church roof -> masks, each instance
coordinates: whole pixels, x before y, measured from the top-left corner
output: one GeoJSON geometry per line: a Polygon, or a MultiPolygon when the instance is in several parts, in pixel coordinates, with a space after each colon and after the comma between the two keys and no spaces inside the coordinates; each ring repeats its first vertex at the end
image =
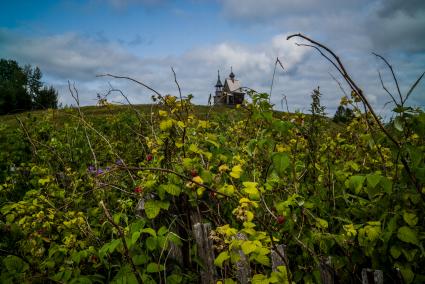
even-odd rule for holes
{"type": "Polygon", "coordinates": [[[227,78],[225,81],[225,87],[226,91],[235,92],[242,92],[239,80],[238,80],[227,78]],[[227,85],[227,89],[226,87],[227,85]]]}

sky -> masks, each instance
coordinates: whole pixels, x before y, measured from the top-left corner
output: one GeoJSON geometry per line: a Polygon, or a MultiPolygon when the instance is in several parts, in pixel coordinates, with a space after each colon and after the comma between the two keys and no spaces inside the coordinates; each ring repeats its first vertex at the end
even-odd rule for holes
{"type": "MultiPolygon", "coordinates": [[[[23,0],[0,0],[0,58],[16,60],[21,65],[39,66],[43,73],[43,81],[59,90],[59,100],[63,106],[75,104],[68,90],[68,80],[78,89],[81,105],[95,105],[97,94],[104,95],[112,88],[122,90],[132,103],[150,103],[152,92],[129,81],[96,76],[107,73],[134,78],[148,85],[163,94],[179,95],[171,68],[175,70],[183,95],[193,94],[195,104],[207,104],[209,95],[213,93],[219,69],[222,80],[229,75],[231,67],[242,85],[260,92],[270,92],[276,58],[280,59],[284,68],[276,71],[271,99],[276,109],[287,109],[283,99],[285,96],[290,110],[308,112],[312,91],[319,86],[322,94],[322,103],[329,115],[333,115],[344,93],[350,92],[332,65],[313,49],[295,45],[304,41],[297,39],[286,40],[289,34],[301,33],[326,45],[339,55],[349,73],[362,89],[374,107],[383,117],[388,116],[393,106],[381,85],[379,71],[385,85],[396,97],[396,88],[388,69],[372,52],[382,55],[390,62],[399,81],[402,94],[406,94],[410,87],[425,70],[425,1],[421,0],[262,0],[94,0],[45,0],[41,1],[23,0]]],[[[425,107],[425,78],[410,96],[408,105],[425,107]]],[[[108,102],[125,103],[124,99],[118,92],[108,95],[108,102]]]]}

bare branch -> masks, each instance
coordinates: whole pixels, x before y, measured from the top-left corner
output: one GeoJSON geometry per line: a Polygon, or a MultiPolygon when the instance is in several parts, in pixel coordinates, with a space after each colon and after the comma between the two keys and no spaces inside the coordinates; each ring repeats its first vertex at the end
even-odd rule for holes
{"type": "Polygon", "coordinates": [[[407,101],[408,98],[415,88],[425,74],[425,71],[415,82],[409,90],[404,100],[405,101],[407,101]]]}
{"type": "Polygon", "coordinates": [[[390,70],[394,80],[400,99],[400,103],[403,107],[405,100],[403,100],[401,92],[399,86],[398,81],[395,75],[394,71],[392,67],[386,59],[382,56],[376,53],[372,52],[372,54],[384,61],[386,65],[387,65],[390,70]]]}
{"type": "Polygon", "coordinates": [[[167,168],[159,168],[139,167],[122,167],[126,169],[126,170],[135,171],[146,171],[163,172],[170,173],[175,175],[181,178],[181,179],[189,181],[198,186],[205,188],[206,190],[225,197],[229,197],[230,199],[230,196],[223,193],[219,192],[204,184],[195,181],[191,178],[167,168]]]}
{"type": "MultiPolygon", "coordinates": [[[[339,57],[330,49],[324,45],[318,42],[313,40],[308,37],[298,33],[299,34],[294,34],[287,37],[287,41],[288,40],[294,37],[299,37],[304,39],[312,43],[314,48],[318,50],[322,49],[331,55],[332,58],[336,60],[336,62],[334,65],[341,74],[345,80],[350,86],[352,90],[352,92],[360,97],[364,105],[365,109],[367,108],[380,129],[395,146],[399,152],[402,150],[400,144],[389,132],[383,125],[369,102],[361,89],[357,85],[351,77],[346,70],[339,57]]],[[[416,177],[411,170],[406,158],[402,154],[401,161],[408,175],[421,197],[425,200],[424,195],[421,191],[420,185],[417,180],[416,177]]],[[[394,77],[398,88],[398,83],[393,72],[394,77]]],[[[400,94],[401,100],[403,104],[404,102],[400,94]]],[[[330,57],[324,56],[324,57],[328,59],[330,57]]],[[[387,61],[382,58],[385,62],[387,61]]],[[[323,52],[320,53],[323,55],[323,52]]],[[[392,67],[389,68],[392,70],[392,67]]]]}
{"type": "Polygon", "coordinates": [[[98,77],[110,77],[118,79],[124,79],[132,81],[146,88],[156,94],[161,98],[163,97],[159,92],[147,85],[137,80],[130,77],[125,76],[121,76],[113,75],[108,73],[106,74],[102,74],[95,76],[98,77]]]}
{"type": "Polygon", "coordinates": [[[138,281],[138,283],[143,283],[143,282],[132,259],[130,255],[128,247],[126,242],[125,235],[123,231],[119,225],[115,223],[113,219],[105,205],[103,200],[102,199],[99,203],[103,209],[104,213],[108,220],[117,230],[122,241],[124,248],[124,252],[128,262],[131,264],[132,270],[136,277],[138,281]]]}
{"type": "Polygon", "coordinates": [[[391,98],[396,106],[398,105],[398,104],[395,99],[394,97],[389,91],[384,84],[380,71],[378,69],[378,73],[379,77],[382,87],[388,94],[391,98]]]}
{"type": "Polygon", "coordinates": [[[329,72],[330,73],[328,73],[331,77],[338,85],[341,90],[345,96],[348,96],[348,94],[347,94],[342,86],[342,85],[335,76],[331,75],[333,74],[329,72]]]}

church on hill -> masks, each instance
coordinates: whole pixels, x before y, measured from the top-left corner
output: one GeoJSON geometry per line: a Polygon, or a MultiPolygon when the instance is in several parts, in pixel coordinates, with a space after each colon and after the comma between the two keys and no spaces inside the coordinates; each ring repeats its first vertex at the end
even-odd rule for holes
{"type": "Polygon", "coordinates": [[[223,85],[220,78],[220,74],[218,70],[218,78],[215,87],[214,105],[233,105],[240,104],[243,102],[245,94],[241,88],[240,81],[235,79],[235,75],[232,68],[228,78],[226,78],[223,85]]]}

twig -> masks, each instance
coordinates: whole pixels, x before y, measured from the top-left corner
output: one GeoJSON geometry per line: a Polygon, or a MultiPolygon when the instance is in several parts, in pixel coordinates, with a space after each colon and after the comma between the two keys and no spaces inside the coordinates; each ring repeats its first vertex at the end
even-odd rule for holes
{"type": "Polygon", "coordinates": [[[204,184],[195,181],[191,178],[167,168],[161,168],[151,167],[153,168],[145,167],[122,167],[124,168],[131,171],[153,171],[170,173],[175,175],[181,178],[181,179],[189,181],[197,185],[206,189],[206,190],[222,196],[230,198],[230,196],[226,194],[217,191],[204,184]]]}
{"type": "MultiPolygon", "coordinates": [[[[383,125],[377,116],[374,110],[362,91],[353,80],[346,70],[339,57],[330,49],[322,44],[307,37],[299,33],[298,34],[294,34],[287,37],[287,41],[288,40],[294,37],[299,37],[304,39],[308,41],[314,45],[303,45],[312,47],[319,51],[323,56],[333,64],[338,71],[343,77],[354,93],[360,97],[364,105],[368,109],[378,126],[387,137],[396,147],[398,151],[402,150],[400,144],[388,131],[383,125]],[[323,53],[321,49],[322,49],[329,53],[332,58],[336,60],[336,63],[323,53]]],[[[421,191],[421,188],[406,159],[402,154],[401,156],[401,161],[410,179],[423,200],[425,201],[425,197],[421,191]]]]}
{"type": "Polygon", "coordinates": [[[124,248],[124,252],[128,262],[131,264],[132,270],[136,277],[138,281],[138,283],[143,283],[143,282],[131,257],[130,256],[129,250],[126,241],[124,233],[119,225],[114,222],[112,217],[109,212],[104,203],[102,199],[99,203],[103,209],[104,212],[106,217],[111,224],[118,230],[119,236],[121,238],[124,248]]]}
{"type": "Polygon", "coordinates": [[[392,67],[386,59],[382,56],[376,53],[372,52],[372,54],[384,61],[385,63],[389,68],[393,77],[394,81],[395,82],[399,97],[400,97],[400,103],[403,107],[404,104],[404,102],[399,86],[398,81],[395,75],[394,71],[392,67]]]}
{"type": "MultiPolygon", "coordinates": [[[[84,121],[84,117],[82,113],[80,108],[79,95],[78,91],[75,86],[75,84],[73,84],[73,89],[71,89],[71,84],[69,80],[68,81],[68,88],[72,97],[73,97],[77,105],[77,109],[79,114],[82,121],[84,121]]],[[[91,152],[94,160],[96,170],[98,168],[97,164],[97,160],[96,155],[94,151],[89,137],[87,131],[85,127],[83,127],[86,139],[91,152]]]]}
{"type": "Polygon", "coordinates": [[[137,80],[130,77],[125,76],[121,76],[113,75],[108,73],[106,74],[102,74],[95,76],[98,77],[108,77],[106,76],[112,77],[118,79],[126,79],[134,82],[146,88],[154,93],[160,97],[158,98],[162,98],[163,97],[159,92],[147,85],[137,80]]]}
{"type": "Polygon", "coordinates": [[[398,104],[395,99],[394,97],[389,91],[384,84],[380,71],[378,69],[378,74],[382,87],[387,93],[391,98],[396,106],[397,104],[398,106],[398,104]]]}
{"type": "Polygon", "coordinates": [[[331,77],[338,85],[339,87],[346,97],[348,96],[341,84],[337,79],[336,77],[331,74],[333,73],[328,72],[328,73],[331,77]]]}
{"type": "Polygon", "coordinates": [[[270,87],[269,102],[271,101],[271,97],[274,83],[275,75],[278,62],[279,64],[284,71],[284,68],[281,62],[277,56],[276,59],[273,73],[272,78],[271,86],[270,87]]]}

